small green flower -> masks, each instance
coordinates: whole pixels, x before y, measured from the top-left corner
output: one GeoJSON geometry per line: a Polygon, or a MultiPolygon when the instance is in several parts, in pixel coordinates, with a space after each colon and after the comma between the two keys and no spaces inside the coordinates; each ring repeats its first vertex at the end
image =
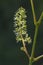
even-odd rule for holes
{"type": "Polygon", "coordinates": [[[26,19],[27,15],[26,17],[26,12],[24,8],[22,7],[20,7],[17,11],[15,15],[14,20],[15,21],[14,24],[15,30],[14,31],[16,35],[16,38],[17,42],[22,41],[22,38],[24,39],[24,42],[26,42],[30,43],[31,42],[31,38],[29,36],[28,38],[27,30],[26,19]],[[22,36],[22,37],[21,37],[21,36],[22,36]]]}

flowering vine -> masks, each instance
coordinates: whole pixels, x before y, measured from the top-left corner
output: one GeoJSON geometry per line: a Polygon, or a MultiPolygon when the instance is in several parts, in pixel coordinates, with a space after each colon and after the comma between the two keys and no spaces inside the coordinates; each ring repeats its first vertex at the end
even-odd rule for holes
{"type": "Polygon", "coordinates": [[[32,63],[40,59],[41,58],[43,58],[43,55],[41,55],[35,58],[34,55],[35,48],[37,36],[38,34],[38,30],[41,23],[41,21],[43,17],[43,11],[42,13],[38,20],[39,21],[37,21],[35,13],[34,8],[33,0],[30,0],[31,6],[32,7],[33,19],[35,27],[35,32],[33,42],[31,54],[31,56],[28,52],[26,46],[26,41],[29,45],[30,44],[32,40],[31,41],[31,37],[29,37],[27,32],[27,28],[26,21],[27,23],[26,19],[27,17],[25,9],[22,7],[19,8],[15,14],[14,19],[14,34],[15,32],[17,42],[22,41],[22,45],[23,45],[20,49],[25,52],[25,53],[27,56],[29,60],[29,65],[30,65],[34,64],[32,63]]]}

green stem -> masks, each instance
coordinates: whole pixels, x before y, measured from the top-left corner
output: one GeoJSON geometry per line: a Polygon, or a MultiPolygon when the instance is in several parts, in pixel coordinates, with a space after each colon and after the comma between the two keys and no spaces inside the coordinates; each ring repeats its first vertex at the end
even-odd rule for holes
{"type": "Polygon", "coordinates": [[[43,58],[43,55],[41,55],[39,56],[33,59],[35,60],[33,62],[37,61],[42,58],[43,58]]]}
{"type": "Polygon", "coordinates": [[[34,54],[36,42],[38,31],[38,25],[36,25],[35,32],[33,43],[32,49],[31,58],[29,61],[29,65],[33,65],[32,64],[34,58],[34,54]]]}
{"type": "MultiPolygon", "coordinates": [[[[34,5],[33,0],[30,0],[31,5],[32,9],[33,16],[35,28],[35,33],[33,43],[31,56],[29,60],[29,65],[32,65],[33,63],[34,58],[34,54],[36,42],[38,31],[39,23],[40,25],[43,15],[43,11],[38,21],[37,22],[36,17],[34,9],[34,5]]],[[[35,61],[41,58],[42,56],[35,58],[35,61]]]]}
{"type": "Polygon", "coordinates": [[[36,21],[36,17],[35,13],[34,6],[33,0],[30,0],[31,5],[32,9],[33,16],[34,22],[35,26],[37,22],[36,21]]]}

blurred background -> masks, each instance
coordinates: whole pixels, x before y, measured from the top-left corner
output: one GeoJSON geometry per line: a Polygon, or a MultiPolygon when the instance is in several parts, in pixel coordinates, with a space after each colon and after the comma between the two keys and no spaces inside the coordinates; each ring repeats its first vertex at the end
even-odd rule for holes
{"type": "MultiPolygon", "coordinates": [[[[30,0],[0,0],[0,65],[28,65],[29,61],[27,57],[24,52],[21,51],[20,48],[22,45],[21,43],[17,43],[16,40],[16,39],[15,35],[13,31],[14,29],[13,24],[14,26],[13,21],[14,23],[14,17],[15,13],[20,6],[21,8],[21,6],[25,8],[27,13],[26,12],[27,16],[27,31],[29,35],[32,39],[32,42],[33,42],[34,33],[35,27],[33,21],[33,19],[31,7],[30,0]]],[[[43,19],[42,22],[39,28],[38,33],[36,46],[35,51],[35,57],[39,56],[39,55],[43,54],[43,19]]],[[[36,16],[37,20],[38,20],[40,16],[42,11],[43,11],[43,0],[33,0],[34,2],[36,16]]],[[[32,43],[30,45],[26,44],[26,46],[28,50],[29,54],[31,54],[32,43]]],[[[34,63],[33,65],[37,65],[35,64],[39,65],[37,64],[42,65],[43,65],[43,59],[40,59],[40,60],[34,63]]]]}

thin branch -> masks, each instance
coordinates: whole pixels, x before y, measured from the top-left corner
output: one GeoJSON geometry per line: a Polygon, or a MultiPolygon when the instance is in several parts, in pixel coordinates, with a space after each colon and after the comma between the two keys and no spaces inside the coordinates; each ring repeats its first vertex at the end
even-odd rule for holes
{"type": "Polygon", "coordinates": [[[34,5],[32,0],[30,0],[32,9],[33,17],[35,26],[36,24],[36,17],[34,9],[34,5]]]}
{"type": "Polygon", "coordinates": [[[21,50],[24,51],[28,58],[30,58],[30,55],[28,53],[24,40],[22,36],[23,35],[21,35],[23,47],[21,47],[21,50]]]}
{"type": "Polygon", "coordinates": [[[43,17],[43,12],[42,12],[37,23],[40,24],[43,17]]]}
{"type": "Polygon", "coordinates": [[[42,58],[43,58],[43,55],[41,55],[39,56],[33,59],[35,60],[33,62],[37,61],[42,58]]]}

